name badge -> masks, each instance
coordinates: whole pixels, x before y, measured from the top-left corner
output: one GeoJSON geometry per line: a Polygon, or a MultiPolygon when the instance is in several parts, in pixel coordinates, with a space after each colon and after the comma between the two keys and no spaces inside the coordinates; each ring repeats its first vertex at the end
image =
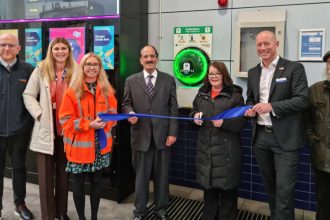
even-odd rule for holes
{"type": "Polygon", "coordinates": [[[276,83],[286,83],[287,81],[288,80],[284,77],[285,78],[280,78],[276,79],[276,83]]]}

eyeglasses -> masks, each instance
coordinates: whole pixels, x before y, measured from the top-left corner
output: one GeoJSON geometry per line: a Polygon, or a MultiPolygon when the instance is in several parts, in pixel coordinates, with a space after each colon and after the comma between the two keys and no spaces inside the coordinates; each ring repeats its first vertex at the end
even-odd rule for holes
{"type": "Polygon", "coordinates": [[[85,62],[84,67],[89,68],[93,68],[91,67],[95,68],[99,68],[100,67],[99,63],[86,63],[85,62]]]}
{"type": "Polygon", "coordinates": [[[213,78],[219,78],[223,75],[222,74],[218,72],[219,73],[210,73],[209,72],[208,77],[213,78]]]}
{"type": "Polygon", "coordinates": [[[7,47],[11,49],[17,46],[18,45],[12,44],[7,44],[3,43],[5,44],[0,44],[0,48],[6,48],[7,47]]]}

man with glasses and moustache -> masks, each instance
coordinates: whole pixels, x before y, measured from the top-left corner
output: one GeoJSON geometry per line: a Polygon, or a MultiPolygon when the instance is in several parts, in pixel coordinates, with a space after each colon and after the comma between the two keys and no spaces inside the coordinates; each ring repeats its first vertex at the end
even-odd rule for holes
{"type": "MultiPolygon", "coordinates": [[[[3,207],[2,204],[4,171],[6,162],[6,153],[8,153],[11,160],[12,170],[12,184],[14,193],[15,213],[23,219],[33,219],[33,215],[29,209],[25,206],[26,186],[26,175],[25,158],[30,139],[33,123],[33,119],[27,111],[23,102],[22,94],[26,86],[28,80],[34,68],[30,64],[20,61],[18,55],[21,48],[19,44],[18,39],[14,34],[4,34],[0,36],[0,115],[0,175],[0,211],[3,207]]],[[[0,220],[1,218],[1,210],[0,212],[0,220]]]]}

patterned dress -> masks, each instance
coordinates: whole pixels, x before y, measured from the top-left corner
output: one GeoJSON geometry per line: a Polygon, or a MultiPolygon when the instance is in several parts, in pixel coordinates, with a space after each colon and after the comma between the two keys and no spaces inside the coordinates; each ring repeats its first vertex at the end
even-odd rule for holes
{"type": "MultiPolygon", "coordinates": [[[[67,164],[66,168],[66,172],[72,173],[74,174],[86,172],[94,172],[100,170],[101,170],[110,166],[110,162],[111,154],[109,153],[102,155],[100,150],[99,147],[99,141],[95,130],[95,145],[97,148],[95,152],[96,156],[95,162],[87,164],[76,163],[68,161],[67,164]]],[[[94,95],[95,95],[96,89],[96,83],[86,83],[87,86],[90,92],[94,95]]]]}

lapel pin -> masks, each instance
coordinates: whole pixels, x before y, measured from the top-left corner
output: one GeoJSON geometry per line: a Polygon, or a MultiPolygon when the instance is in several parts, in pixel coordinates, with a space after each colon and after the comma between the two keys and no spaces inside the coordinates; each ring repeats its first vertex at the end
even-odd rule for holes
{"type": "Polygon", "coordinates": [[[284,70],[284,67],[279,67],[279,70],[284,70]]]}

